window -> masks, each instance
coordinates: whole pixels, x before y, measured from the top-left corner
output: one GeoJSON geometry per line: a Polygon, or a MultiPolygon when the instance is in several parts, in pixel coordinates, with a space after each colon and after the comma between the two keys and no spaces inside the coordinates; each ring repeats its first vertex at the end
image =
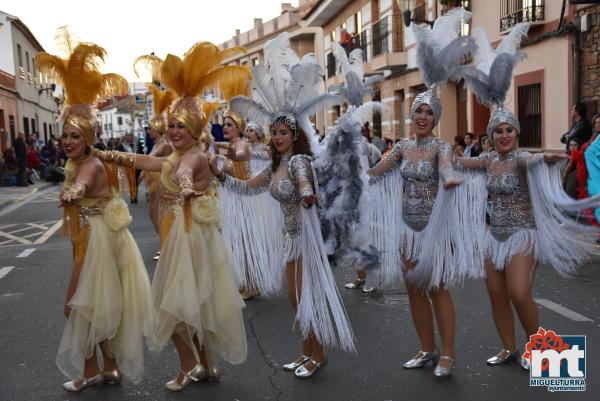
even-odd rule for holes
{"type": "Polygon", "coordinates": [[[19,67],[23,67],[22,54],[21,44],[17,44],[17,51],[19,67]]]}
{"type": "Polygon", "coordinates": [[[26,69],[28,73],[32,72],[30,70],[30,62],[29,55],[28,51],[25,52],[26,56],[26,69]]]}
{"type": "Polygon", "coordinates": [[[520,22],[529,22],[544,21],[544,0],[501,0],[500,5],[500,31],[502,32],[509,29],[520,22]]]}
{"type": "MultiPolygon", "coordinates": [[[[372,127],[374,135],[381,136],[382,134],[382,125],[381,116],[380,112],[376,111],[374,111],[372,117],[373,123],[372,127]]],[[[375,90],[374,93],[372,100],[376,102],[380,102],[381,100],[381,95],[379,90],[375,90]]]]}
{"type": "Polygon", "coordinates": [[[121,116],[118,116],[117,119],[117,124],[119,125],[123,125],[123,120],[121,116]]]}
{"type": "Polygon", "coordinates": [[[53,128],[52,124],[50,124],[48,125],[49,129],[49,135],[52,136],[53,134],[53,128]]]}
{"type": "Polygon", "coordinates": [[[47,124],[45,121],[43,124],[43,132],[45,141],[47,142],[47,133],[48,135],[47,128],[47,124]]]}
{"type": "Polygon", "coordinates": [[[35,76],[36,76],[36,68],[35,59],[36,58],[32,57],[32,75],[35,76]]]}
{"type": "Polygon", "coordinates": [[[361,11],[358,11],[356,15],[356,33],[358,33],[362,32],[362,15],[361,11]]]}
{"type": "Polygon", "coordinates": [[[38,132],[38,128],[36,119],[32,118],[31,121],[31,127],[32,133],[36,133],[38,132]]]}
{"type": "Polygon", "coordinates": [[[327,79],[336,75],[336,63],[335,56],[331,52],[327,54],[327,79]]]}
{"type": "Polygon", "coordinates": [[[532,84],[524,85],[518,87],[518,118],[521,129],[521,133],[519,139],[519,145],[523,147],[537,148],[541,148],[542,118],[542,106],[541,83],[536,83],[532,84]]]}
{"type": "Polygon", "coordinates": [[[388,44],[389,28],[387,15],[380,20],[373,25],[372,31],[373,37],[372,41],[373,49],[373,55],[374,57],[388,52],[388,44]]]}
{"type": "Polygon", "coordinates": [[[23,117],[23,130],[26,136],[27,135],[30,133],[29,128],[29,119],[27,117],[23,117]]]}
{"type": "Polygon", "coordinates": [[[15,119],[14,115],[9,115],[9,133],[10,131],[11,142],[14,142],[16,138],[16,130],[15,119]]]}

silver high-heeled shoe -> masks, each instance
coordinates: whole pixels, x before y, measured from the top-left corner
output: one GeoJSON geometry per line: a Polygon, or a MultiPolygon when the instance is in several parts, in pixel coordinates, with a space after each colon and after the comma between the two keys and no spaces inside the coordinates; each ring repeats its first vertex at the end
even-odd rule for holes
{"type": "Polygon", "coordinates": [[[287,371],[294,371],[301,366],[310,360],[310,357],[305,355],[301,355],[301,356],[297,358],[297,359],[290,363],[283,365],[283,369],[287,371]]]}
{"type": "Polygon", "coordinates": [[[296,369],[294,373],[296,377],[300,378],[305,379],[309,378],[315,375],[317,371],[325,365],[327,361],[326,358],[318,362],[311,358],[308,362],[300,366],[296,369]],[[313,364],[314,368],[310,369],[310,370],[306,367],[309,362],[313,364]]]}
{"type": "Polygon", "coordinates": [[[187,387],[191,382],[197,382],[206,372],[205,368],[200,364],[196,364],[194,368],[187,372],[183,372],[183,378],[180,384],[176,378],[170,381],[165,384],[165,388],[170,391],[175,392],[181,391],[187,387]]]}
{"type": "Polygon", "coordinates": [[[488,365],[495,366],[499,366],[515,360],[520,351],[517,350],[513,352],[504,349],[497,354],[491,357],[486,361],[488,365]],[[503,354],[503,357],[498,355],[503,354]]]}
{"type": "Polygon", "coordinates": [[[213,366],[208,368],[207,373],[207,377],[208,381],[213,382],[220,382],[221,372],[218,366],[213,366]]]}
{"type": "Polygon", "coordinates": [[[122,381],[122,373],[118,370],[120,369],[113,369],[115,370],[107,371],[103,371],[102,373],[104,378],[104,382],[105,384],[109,384],[120,385],[122,381]]]}
{"type": "Polygon", "coordinates": [[[96,386],[100,386],[104,384],[104,378],[102,372],[99,372],[96,376],[87,379],[85,378],[81,378],[71,381],[67,382],[63,384],[63,388],[67,391],[72,392],[80,392],[88,388],[96,386]]]}
{"type": "Polygon", "coordinates": [[[524,358],[521,356],[520,355],[518,360],[521,367],[526,370],[530,370],[530,362],[529,360],[524,358]]]}
{"type": "Polygon", "coordinates": [[[420,368],[427,364],[431,360],[434,364],[439,357],[437,350],[430,352],[425,352],[420,350],[418,354],[414,357],[408,361],[403,364],[404,369],[409,369],[420,368]]]}
{"type": "Polygon", "coordinates": [[[438,363],[434,369],[433,374],[437,377],[446,377],[451,375],[452,373],[453,368],[455,364],[455,360],[447,356],[443,355],[438,359],[442,360],[443,359],[451,361],[451,365],[448,367],[443,367],[439,365],[439,361],[438,363]]]}

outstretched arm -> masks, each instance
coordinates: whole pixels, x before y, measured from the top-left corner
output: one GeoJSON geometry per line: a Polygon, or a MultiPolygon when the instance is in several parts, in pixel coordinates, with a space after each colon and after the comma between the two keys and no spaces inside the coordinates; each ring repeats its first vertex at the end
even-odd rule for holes
{"type": "Polygon", "coordinates": [[[271,180],[271,165],[267,166],[261,173],[256,175],[249,179],[245,180],[241,180],[230,176],[217,167],[217,156],[211,155],[209,159],[209,167],[211,171],[225,187],[233,191],[242,195],[253,195],[264,191],[271,180]]]}
{"type": "Polygon", "coordinates": [[[165,157],[161,157],[132,153],[113,151],[100,151],[96,153],[100,159],[108,163],[115,164],[124,167],[134,167],[141,170],[155,172],[161,172],[162,164],[168,159],[165,157]]]}
{"type": "Polygon", "coordinates": [[[440,141],[440,147],[438,153],[438,173],[444,184],[444,188],[448,189],[462,184],[463,180],[459,177],[457,175],[452,166],[452,162],[453,154],[451,146],[445,141],[440,141]]]}
{"type": "Polygon", "coordinates": [[[368,170],[368,174],[372,176],[377,176],[381,175],[385,173],[396,166],[402,159],[402,153],[401,142],[397,142],[393,147],[391,151],[384,156],[375,166],[368,170]]]}

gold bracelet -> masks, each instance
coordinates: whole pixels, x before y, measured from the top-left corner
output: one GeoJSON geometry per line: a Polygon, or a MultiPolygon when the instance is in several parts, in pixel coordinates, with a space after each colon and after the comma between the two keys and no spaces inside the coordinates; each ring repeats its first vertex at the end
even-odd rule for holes
{"type": "Polygon", "coordinates": [[[113,151],[108,151],[107,153],[106,160],[108,163],[112,163],[124,167],[135,167],[136,154],[132,153],[113,151]]]}
{"type": "Polygon", "coordinates": [[[179,187],[181,193],[185,190],[195,191],[194,190],[194,188],[192,180],[189,176],[180,176],[179,183],[179,187]]]}

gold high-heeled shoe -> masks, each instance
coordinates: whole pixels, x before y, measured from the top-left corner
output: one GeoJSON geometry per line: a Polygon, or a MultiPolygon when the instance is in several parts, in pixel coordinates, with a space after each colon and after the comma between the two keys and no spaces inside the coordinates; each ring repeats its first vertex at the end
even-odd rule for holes
{"type": "Polygon", "coordinates": [[[290,363],[283,365],[283,369],[287,371],[294,371],[299,367],[310,360],[310,357],[305,355],[301,355],[301,356],[297,358],[297,359],[290,363]]]}
{"type": "Polygon", "coordinates": [[[403,366],[406,369],[411,369],[420,368],[427,364],[430,360],[434,363],[439,357],[437,350],[430,352],[425,352],[420,350],[415,357],[404,363],[403,366]]]}
{"type": "Polygon", "coordinates": [[[212,366],[208,368],[207,373],[207,380],[210,382],[220,382],[221,372],[218,366],[212,366]]]}
{"type": "Polygon", "coordinates": [[[439,365],[439,361],[438,363],[434,369],[433,374],[437,377],[446,377],[451,375],[452,373],[453,368],[455,364],[455,360],[447,356],[443,355],[438,359],[440,360],[444,359],[445,360],[449,360],[451,363],[449,367],[443,367],[439,365]]]}
{"type": "Polygon", "coordinates": [[[180,384],[177,380],[177,377],[170,381],[165,384],[165,388],[170,391],[175,392],[181,391],[187,387],[191,382],[196,382],[200,380],[199,378],[205,373],[205,368],[200,364],[196,364],[194,368],[187,372],[182,372],[183,378],[180,384]]]}
{"type": "Polygon", "coordinates": [[[63,388],[67,391],[72,392],[80,392],[88,388],[95,386],[100,386],[104,384],[104,378],[102,372],[99,372],[96,376],[87,379],[85,378],[81,378],[71,381],[67,382],[63,384],[63,388]]]}
{"type": "Polygon", "coordinates": [[[519,354],[518,350],[512,352],[505,349],[501,351],[487,360],[487,364],[493,366],[499,366],[515,360],[519,354]]]}
{"type": "Polygon", "coordinates": [[[108,371],[104,371],[102,372],[104,379],[104,383],[118,385],[120,385],[122,381],[122,373],[118,370],[120,369],[113,369],[115,370],[108,371]]]}
{"type": "Polygon", "coordinates": [[[318,370],[324,366],[328,362],[325,358],[318,362],[311,358],[309,361],[302,365],[297,368],[294,373],[297,378],[307,379],[315,375],[318,370]],[[311,369],[307,368],[307,365],[311,362],[314,367],[311,369]]]}

